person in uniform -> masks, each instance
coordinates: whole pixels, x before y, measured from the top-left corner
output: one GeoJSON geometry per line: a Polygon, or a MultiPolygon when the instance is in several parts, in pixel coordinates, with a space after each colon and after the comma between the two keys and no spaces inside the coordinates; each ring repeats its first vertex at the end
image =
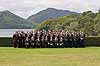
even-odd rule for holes
{"type": "Polygon", "coordinates": [[[53,33],[51,31],[50,36],[50,40],[49,44],[48,44],[50,48],[53,48],[53,33]]]}
{"type": "Polygon", "coordinates": [[[46,48],[47,47],[46,44],[45,40],[46,36],[44,32],[41,39],[42,48],[46,48]]]}
{"type": "Polygon", "coordinates": [[[16,31],[14,35],[13,33],[12,43],[14,48],[17,48],[18,46],[18,31],[16,31]]]}
{"type": "Polygon", "coordinates": [[[53,48],[56,48],[55,37],[55,32],[53,30],[52,40],[53,48]]]}
{"type": "Polygon", "coordinates": [[[25,48],[25,42],[26,36],[24,31],[22,31],[21,34],[21,40],[22,48],[25,48]]]}
{"type": "Polygon", "coordinates": [[[60,33],[59,31],[57,37],[58,41],[57,39],[58,47],[59,48],[61,48],[62,44],[61,46],[62,42],[62,40],[60,34],[60,33]]]}
{"type": "Polygon", "coordinates": [[[50,44],[51,32],[48,32],[47,35],[47,42],[49,49],[51,46],[50,44]]]}
{"type": "Polygon", "coordinates": [[[64,37],[65,37],[59,30],[58,35],[58,48],[63,48],[64,44],[64,37]]]}
{"type": "Polygon", "coordinates": [[[25,44],[25,48],[29,48],[29,42],[30,44],[29,39],[29,35],[27,31],[26,35],[25,44]]]}
{"type": "Polygon", "coordinates": [[[21,48],[22,46],[21,47],[22,43],[22,38],[21,31],[19,31],[18,34],[18,46],[17,44],[18,48],[21,48]]]}
{"type": "Polygon", "coordinates": [[[69,32],[68,37],[68,47],[72,48],[72,44],[73,36],[71,32],[69,32]]]}
{"type": "Polygon", "coordinates": [[[68,41],[69,35],[68,37],[68,32],[66,32],[64,36],[64,47],[67,48],[68,46],[68,41]]]}
{"type": "Polygon", "coordinates": [[[76,32],[76,39],[77,47],[80,47],[81,46],[80,41],[80,33],[78,32],[76,32]]]}
{"type": "Polygon", "coordinates": [[[44,39],[44,37],[43,39],[44,33],[42,29],[40,33],[40,39],[39,37],[40,41],[40,44],[41,48],[44,48],[44,42],[43,44],[44,39]]]}
{"type": "Polygon", "coordinates": [[[85,46],[85,42],[84,44],[85,38],[85,34],[82,32],[80,32],[80,47],[84,48],[85,46]]]}
{"type": "Polygon", "coordinates": [[[78,43],[77,45],[78,37],[76,33],[76,30],[73,34],[73,47],[78,48],[78,43]]]}
{"type": "Polygon", "coordinates": [[[31,41],[30,41],[32,49],[33,48],[35,48],[35,34],[34,32],[31,38],[31,41]]]}
{"type": "Polygon", "coordinates": [[[55,48],[58,48],[59,47],[58,40],[58,35],[59,34],[55,33],[55,37],[54,41],[55,45],[55,48]]]}

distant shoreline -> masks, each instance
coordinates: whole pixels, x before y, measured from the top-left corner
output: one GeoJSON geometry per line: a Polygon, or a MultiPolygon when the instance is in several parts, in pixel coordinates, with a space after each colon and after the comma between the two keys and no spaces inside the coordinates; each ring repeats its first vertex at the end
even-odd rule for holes
{"type": "Polygon", "coordinates": [[[24,32],[34,31],[36,29],[0,29],[0,37],[12,37],[14,33],[14,32],[19,31],[26,31],[24,32]]]}

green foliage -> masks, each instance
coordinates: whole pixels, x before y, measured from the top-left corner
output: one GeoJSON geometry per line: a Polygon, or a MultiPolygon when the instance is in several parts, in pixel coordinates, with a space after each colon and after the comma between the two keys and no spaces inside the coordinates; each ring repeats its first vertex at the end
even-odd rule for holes
{"type": "Polygon", "coordinates": [[[70,14],[66,16],[60,18],[54,19],[49,19],[42,22],[38,27],[38,29],[47,29],[45,30],[50,29],[55,29],[53,30],[63,29],[69,31],[78,31],[76,30],[81,31],[82,31],[88,36],[100,36],[100,13],[94,13],[90,11],[86,11],[88,12],[85,12],[81,14],[70,14]]]}
{"type": "Polygon", "coordinates": [[[100,46],[100,37],[95,37],[91,36],[93,37],[86,37],[86,38],[85,42],[86,46],[100,46]]]}
{"type": "Polygon", "coordinates": [[[11,38],[5,37],[0,37],[0,47],[11,47],[11,38]]]}

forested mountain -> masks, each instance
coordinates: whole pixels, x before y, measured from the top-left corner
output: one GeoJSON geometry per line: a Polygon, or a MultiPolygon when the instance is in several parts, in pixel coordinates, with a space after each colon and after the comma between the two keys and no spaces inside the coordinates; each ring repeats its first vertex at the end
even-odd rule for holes
{"type": "Polygon", "coordinates": [[[44,21],[39,25],[37,29],[47,29],[45,30],[49,29],[53,29],[57,30],[62,29],[69,31],[83,31],[83,32],[87,34],[85,35],[92,36],[100,36],[100,13],[94,13],[90,11],[86,11],[88,12],[85,12],[79,15],[75,14],[71,14],[60,18],[54,19],[49,19],[44,21]]]}
{"type": "Polygon", "coordinates": [[[0,12],[0,29],[19,29],[19,28],[21,29],[26,28],[24,29],[33,28],[33,25],[31,23],[27,22],[28,21],[14,14],[7,10],[7,11],[0,12]]]}
{"type": "MultiPolygon", "coordinates": [[[[74,12],[73,12],[66,10],[61,10],[53,8],[48,8],[48,9],[41,11],[38,13],[29,17],[27,20],[30,22],[41,23],[41,22],[50,18],[56,18],[64,16],[69,14],[76,13],[74,12]]],[[[77,12],[77,14],[78,14],[78,13],[77,12]]]]}

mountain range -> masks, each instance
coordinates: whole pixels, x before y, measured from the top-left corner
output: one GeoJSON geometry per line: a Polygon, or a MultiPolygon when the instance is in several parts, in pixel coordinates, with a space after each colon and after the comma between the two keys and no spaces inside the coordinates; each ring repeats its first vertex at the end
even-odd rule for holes
{"type": "Polygon", "coordinates": [[[28,28],[32,28],[33,25],[31,23],[24,19],[14,14],[7,10],[7,11],[0,12],[0,29],[18,29],[23,28],[21,29],[28,28]]]}
{"type": "Polygon", "coordinates": [[[53,8],[49,8],[44,10],[43,10],[36,14],[31,16],[27,19],[23,19],[22,17],[18,16],[11,12],[7,10],[2,12],[0,12],[0,29],[28,29],[35,28],[37,24],[39,24],[45,20],[50,19],[58,18],[69,14],[75,13],[77,12],[73,12],[66,10],[61,10],[53,8]]]}
{"type": "Polygon", "coordinates": [[[27,20],[30,22],[40,23],[45,20],[53,18],[57,18],[70,14],[75,13],[77,12],[73,12],[66,10],[61,10],[53,8],[48,8],[45,10],[43,10],[36,14],[29,17],[27,20]]]}

